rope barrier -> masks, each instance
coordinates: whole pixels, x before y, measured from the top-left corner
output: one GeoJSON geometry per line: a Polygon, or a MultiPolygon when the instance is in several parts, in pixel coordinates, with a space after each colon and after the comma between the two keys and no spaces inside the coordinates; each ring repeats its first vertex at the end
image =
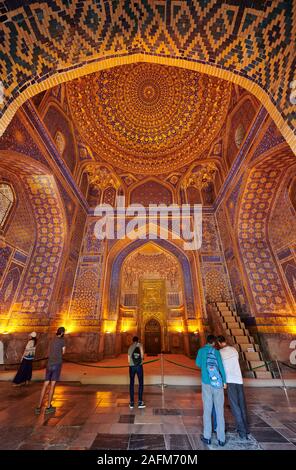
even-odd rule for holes
{"type": "MultiPolygon", "coordinates": [[[[64,362],[95,368],[108,368],[112,369],[121,368],[128,368],[129,366],[130,365],[110,366],[102,366],[94,365],[86,363],[73,361],[64,359],[64,362]]],[[[172,361],[166,358],[163,359],[169,363],[171,363],[180,367],[181,367],[196,371],[197,369],[194,367],[192,367],[172,361]]],[[[263,364],[259,366],[252,368],[249,369],[250,371],[254,371],[260,368],[265,367],[271,364],[275,361],[268,361],[263,364]]],[[[18,366],[22,363],[6,363],[0,365],[4,366],[18,366]]],[[[145,365],[151,363],[160,361],[160,359],[156,359],[148,361],[142,363],[142,365],[145,365]]],[[[281,363],[281,364],[296,371],[296,367],[294,367],[286,363],[282,362],[281,363]]],[[[48,359],[48,357],[37,359],[32,360],[32,362],[40,362],[48,359]]]]}
{"type": "MultiPolygon", "coordinates": [[[[123,368],[127,368],[131,367],[129,365],[111,366],[99,366],[85,363],[72,361],[68,360],[64,360],[64,362],[66,362],[84,366],[88,367],[97,368],[105,368],[110,369],[123,368]]],[[[161,359],[155,359],[153,360],[152,360],[144,362],[143,363],[142,365],[144,365],[155,362],[159,361],[161,359]]]]}
{"type": "MultiPolygon", "coordinates": [[[[64,359],[63,362],[74,363],[72,364],[82,365],[87,367],[102,368],[128,368],[129,366],[130,365],[112,366],[98,366],[85,363],[81,362],[69,361],[71,360],[64,359]]],[[[21,362],[19,363],[8,363],[1,364],[4,366],[18,366],[22,363],[21,362]]],[[[155,359],[153,360],[152,360],[144,362],[143,363],[142,365],[144,365],[154,362],[160,361],[160,359],[155,359]]],[[[32,362],[38,362],[49,359],[48,358],[47,356],[46,358],[36,359],[32,360],[32,362]]]]}
{"type": "MultiPolygon", "coordinates": [[[[169,360],[165,358],[165,361],[179,366],[185,368],[196,371],[198,369],[188,366],[187,366],[183,364],[177,363],[173,361],[169,360]]],[[[250,369],[248,370],[253,371],[260,368],[265,367],[274,361],[270,361],[268,362],[263,364],[259,366],[250,369]]]]}
{"type": "Polygon", "coordinates": [[[274,361],[270,361],[266,362],[263,364],[259,366],[252,368],[248,369],[251,371],[253,371],[260,368],[265,367],[273,362],[274,361]]]}
{"type": "Polygon", "coordinates": [[[173,361],[169,360],[165,358],[165,362],[166,361],[173,364],[177,365],[184,368],[190,369],[196,371],[197,371],[197,367],[194,368],[192,367],[177,363],[173,361]]]}
{"type": "Polygon", "coordinates": [[[281,364],[287,367],[293,369],[291,370],[296,370],[296,367],[294,367],[286,363],[282,362],[280,362],[281,364]]]}
{"type": "MultiPolygon", "coordinates": [[[[17,363],[6,363],[0,364],[0,365],[5,366],[17,366],[21,365],[21,362],[17,363]]],[[[45,360],[49,359],[48,358],[47,356],[46,358],[34,359],[30,361],[33,362],[39,362],[45,360]]]]}

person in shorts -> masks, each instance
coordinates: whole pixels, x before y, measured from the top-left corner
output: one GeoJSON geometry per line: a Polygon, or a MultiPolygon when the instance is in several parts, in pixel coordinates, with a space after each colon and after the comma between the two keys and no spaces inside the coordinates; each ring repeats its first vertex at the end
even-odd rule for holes
{"type": "Polygon", "coordinates": [[[65,353],[65,338],[64,340],[65,328],[60,326],[57,330],[55,338],[52,341],[50,345],[48,360],[46,371],[45,381],[41,393],[38,407],[35,408],[35,414],[40,414],[43,400],[48,386],[50,384],[48,399],[48,405],[45,410],[45,414],[53,412],[57,409],[52,406],[52,402],[55,386],[60,377],[62,365],[63,354],[65,353]]]}

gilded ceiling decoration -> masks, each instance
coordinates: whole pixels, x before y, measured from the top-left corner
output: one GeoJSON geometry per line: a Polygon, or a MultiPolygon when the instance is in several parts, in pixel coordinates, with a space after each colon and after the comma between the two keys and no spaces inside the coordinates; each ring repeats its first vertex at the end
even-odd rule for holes
{"type": "Polygon", "coordinates": [[[92,165],[88,165],[85,169],[89,177],[89,183],[94,186],[100,190],[103,190],[108,187],[113,187],[116,189],[118,189],[120,185],[111,172],[106,168],[102,166],[96,168],[92,165]]]}
{"type": "Polygon", "coordinates": [[[213,182],[217,168],[214,162],[209,162],[202,165],[196,170],[185,177],[183,183],[183,187],[188,188],[190,185],[200,190],[208,187],[209,183],[213,182]]]}
{"type": "Polygon", "coordinates": [[[231,84],[215,77],[180,68],[147,63],[138,63],[118,67],[95,73],[68,83],[67,86],[69,101],[73,117],[82,137],[98,156],[118,167],[136,173],[149,174],[162,173],[176,169],[198,158],[213,140],[219,131],[226,117],[231,93],[231,84]]]}

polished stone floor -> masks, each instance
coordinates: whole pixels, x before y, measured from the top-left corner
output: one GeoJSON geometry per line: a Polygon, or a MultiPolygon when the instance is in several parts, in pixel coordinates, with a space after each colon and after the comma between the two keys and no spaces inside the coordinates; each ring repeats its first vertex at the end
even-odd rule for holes
{"type": "MultiPolygon", "coordinates": [[[[145,400],[147,408],[130,410],[128,406],[129,400],[127,386],[82,385],[73,383],[59,384],[56,389],[54,403],[56,410],[55,414],[35,416],[34,411],[40,393],[41,383],[33,383],[28,387],[13,388],[9,382],[0,382],[0,449],[45,449],[49,450],[60,449],[141,449],[170,450],[207,449],[200,441],[199,436],[202,431],[202,412],[201,393],[199,387],[184,387],[168,386],[162,394],[160,386],[147,386],[145,390],[145,400]]],[[[263,449],[296,450],[296,390],[291,388],[288,392],[289,402],[281,388],[246,388],[251,434],[250,441],[242,441],[237,437],[229,408],[226,401],[225,413],[227,432],[227,445],[223,448],[218,448],[214,436],[210,448],[214,450],[241,449],[263,449]]]]}

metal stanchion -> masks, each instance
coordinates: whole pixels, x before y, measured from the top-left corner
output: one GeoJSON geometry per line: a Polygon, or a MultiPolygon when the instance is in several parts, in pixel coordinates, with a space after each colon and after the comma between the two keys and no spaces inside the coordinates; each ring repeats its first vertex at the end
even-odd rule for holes
{"type": "Polygon", "coordinates": [[[287,388],[282,374],[278,360],[275,360],[279,374],[281,380],[283,385],[283,389],[288,403],[290,406],[290,402],[289,397],[287,392],[287,388]]]}
{"type": "Polygon", "coordinates": [[[161,353],[161,382],[160,387],[161,385],[162,392],[164,392],[164,388],[167,386],[164,384],[164,364],[163,353],[161,353]]]}
{"type": "Polygon", "coordinates": [[[279,374],[281,380],[283,385],[283,388],[286,392],[287,388],[283,378],[279,364],[278,360],[275,360],[279,374]]]}

